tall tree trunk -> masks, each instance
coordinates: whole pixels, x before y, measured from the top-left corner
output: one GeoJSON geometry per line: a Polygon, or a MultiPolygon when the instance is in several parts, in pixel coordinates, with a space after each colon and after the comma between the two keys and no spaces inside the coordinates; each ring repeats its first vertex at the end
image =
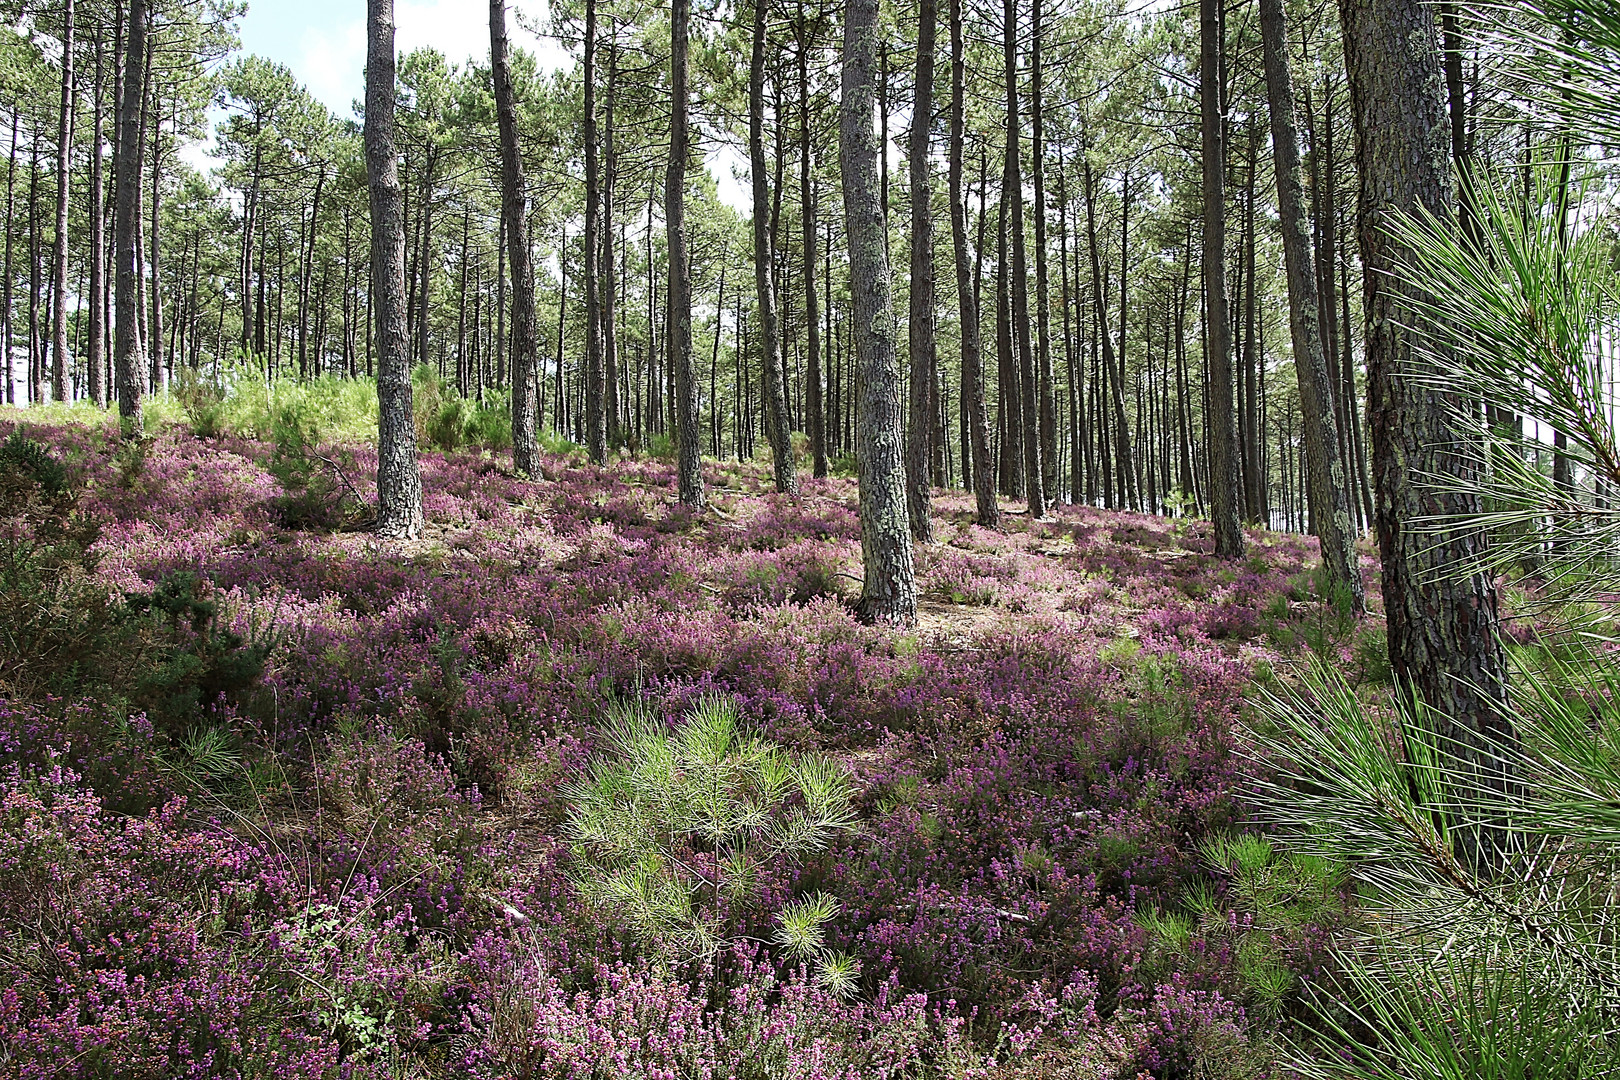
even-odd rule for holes
{"type": "Polygon", "coordinates": [[[906,451],[907,510],[911,535],[917,541],[930,542],[934,538],[930,510],[930,465],[934,420],[931,408],[935,289],[930,174],[928,161],[933,110],[934,51],[937,16],[935,0],[919,0],[913,106],[909,152],[909,180],[911,207],[909,322],[909,429],[906,451]]]}
{"type": "Polygon", "coordinates": [[[678,492],[680,504],[697,509],[705,504],[692,359],[691,322],[691,285],[685,221],[685,185],[688,154],[688,25],[691,0],[673,0],[671,8],[671,136],[664,197],[667,236],[669,353],[675,380],[678,492]]]}
{"type": "Polygon", "coordinates": [[[148,69],[146,75],[149,87],[151,122],[151,163],[150,248],[150,313],[148,331],[151,387],[154,393],[164,390],[167,382],[165,356],[163,346],[163,298],[161,278],[161,182],[163,158],[161,127],[163,117],[160,97],[153,69],[152,43],[149,37],[148,69]]]}
{"type": "Polygon", "coordinates": [[[1119,342],[1116,354],[1117,367],[1110,377],[1113,388],[1116,468],[1120,503],[1141,511],[1141,484],[1125,407],[1126,353],[1128,348],[1129,274],[1129,213],[1131,202],[1130,167],[1128,162],[1121,179],[1121,228],[1119,342]]]}
{"type": "Polygon", "coordinates": [[[1422,379],[1436,335],[1411,313],[1421,294],[1398,274],[1412,254],[1388,229],[1395,216],[1425,210],[1442,222],[1456,220],[1433,8],[1422,0],[1339,0],[1359,149],[1359,240],[1362,257],[1373,470],[1377,494],[1376,531],[1380,548],[1390,656],[1397,684],[1429,705],[1459,747],[1472,747],[1482,785],[1497,787],[1502,769],[1481,738],[1512,736],[1504,704],[1504,666],[1498,631],[1497,596],[1490,576],[1476,568],[1485,535],[1466,524],[1439,534],[1415,532],[1417,520],[1427,517],[1464,519],[1481,511],[1478,499],[1469,494],[1475,452],[1449,419],[1453,402],[1422,379]]]}
{"type": "Polygon", "coordinates": [[[3,268],[3,277],[0,281],[0,346],[4,351],[5,390],[4,399],[7,405],[16,405],[15,370],[13,341],[14,331],[13,319],[14,241],[13,230],[10,226],[15,208],[14,193],[15,189],[20,109],[13,109],[10,145],[7,168],[5,226],[5,246],[3,268]]]}
{"type": "Polygon", "coordinates": [[[377,535],[388,538],[415,539],[423,527],[422,489],[416,450],[406,317],[403,199],[399,178],[394,128],[395,98],[394,0],[368,0],[368,45],[364,137],[369,185],[378,357],[379,444],[377,535]]]}
{"type": "Polygon", "coordinates": [[[597,19],[597,0],[586,0],[583,52],[583,138],[584,142],[586,202],[585,208],[583,270],[585,302],[586,359],[584,408],[587,452],[591,461],[600,465],[606,458],[605,395],[603,361],[601,350],[599,289],[598,281],[599,207],[598,149],[595,110],[595,58],[597,19]]]}
{"type": "Polygon", "coordinates": [[[142,118],[139,106],[145,81],[147,22],[146,0],[129,0],[118,157],[115,170],[115,297],[116,319],[114,360],[120,416],[127,432],[139,436],[142,422],[142,358],[138,324],[138,281],[140,273],[138,202],[141,173],[142,118]]]}
{"type": "Polygon", "coordinates": [[[791,444],[791,430],[786,406],[776,312],[770,202],[764,145],[764,82],[767,0],[754,0],[755,5],[749,83],[749,139],[752,198],[756,300],[759,324],[764,400],[774,463],[776,491],[798,496],[798,490],[791,444]]]}
{"type": "Polygon", "coordinates": [[[1032,0],[1032,40],[1030,60],[1031,153],[1034,200],[1035,270],[1038,353],[1039,425],[1044,494],[1051,503],[1060,499],[1056,402],[1054,393],[1048,263],[1043,86],[1042,73],[1042,11],[1044,0],[1032,0]]]}
{"type": "Polygon", "coordinates": [[[977,289],[969,259],[963,183],[963,166],[965,115],[965,47],[963,29],[962,0],[950,0],[951,65],[951,101],[948,179],[953,249],[961,343],[961,391],[967,415],[967,438],[971,452],[971,473],[977,506],[978,525],[993,530],[1000,525],[994,470],[987,429],[977,289]]]}
{"type": "Polygon", "coordinates": [[[1283,0],[1260,0],[1260,17],[1278,203],[1290,300],[1290,326],[1299,392],[1311,498],[1314,503],[1323,562],[1330,579],[1347,590],[1356,613],[1365,610],[1365,595],[1355,553],[1349,491],[1339,452],[1340,438],[1321,334],[1314,268],[1305,221],[1292,83],[1287,54],[1287,23],[1283,0]]]}
{"type": "Polygon", "coordinates": [[[536,376],[539,346],[528,236],[525,168],[519,146],[514,92],[512,87],[504,0],[490,0],[491,61],[501,150],[502,210],[502,233],[507,244],[506,259],[511,269],[512,307],[513,317],[511,419],[513,442],[513,466],[518,472],[532,475],[538,471],[536,376]]]}
{"type": "Polygon", "coordinates": [[[1208,492],[1217,557],[1228,559],[1241,557],[1245,539],[1239,522],[1238,505],[1240,495],[1225,270],[1225,157],[1222,98],[1222,20],[1219,0],[1200,0],[1201,44],[1199,85],[1202,138],[1203,224],[1203,272],[1206,297],[1205,330],[1209,385],[1206,395],[1209,474],[1208,492]]]}
{"type": "Polygon", "coordinates": [[[813,184],[812,140],[809,119],[808,53],[811,33],[803,8],[803,1],[799,0],[797,58],[799,101],[799,147],[803,280],[805,295],[805,316],[807,341],[806,424],[812,458],[813,477],[822,478],[828,475],[828,459],[823,391],[823,381],[817,288],[817,218],[816,193],[813,184]]]}
{"type": "Polygon", "coordinates": [[[1045,505],[1037,399],[1038,395],[1028,304],[1028,264],[1024,225],[1024,208],[1019,137],[1020,121],[1017,87],[1017,0],[1004,0],[1004,62],[1006,85],[1006,166],[1002,200],[1011,202],[1008,218],[1013,258],[1011,296],[1016,336],[1024,481],[1024,490],[1031,519],[1045,516],[1045,505]]]}
{"type": "Polygon", "coordinates": [[[75,98],[74,67],[75,10],[73,0],[63,0],[62,68],[58,139],[54,266],[55,293],[53,329],[52,397],[59,402],[67,400],[67,366],[68,222],[71,152],[75,98]]]}
{"type": "Polygon", "coordinates": [[[603,360],[605,403],[608,443],[616,447],[624,445],[622,408],[619,398],[619,359],[615,318],[615,282],[613,209],[618,176],[618,153],[615,128],[615,112],[618,76],[618,45],[616,39],[609,44],[609,66],[604,117],[605,161],[603,190],[601,196],[601,217],[600,266],[597,276],[601,324],[599,330],[603,360]]]}
{"type": "MultiPolygon", "coordinates": [[[[864,567],[864,586],[858,609],[864,618],[877,623],[906,626],[916,622],[917,594],[911,544],[907,528],[900,388],[885,225],[878,174],[879,151],[873,121],[878,23],[878,0],[851,0],[846,14],[840,111],[840,160],[851,271],[852,316],[859,374],[856,380],[860,518],[864,567]]],[[[756,49],[763,36],[763,25],[756,21],[756,49]]]]}

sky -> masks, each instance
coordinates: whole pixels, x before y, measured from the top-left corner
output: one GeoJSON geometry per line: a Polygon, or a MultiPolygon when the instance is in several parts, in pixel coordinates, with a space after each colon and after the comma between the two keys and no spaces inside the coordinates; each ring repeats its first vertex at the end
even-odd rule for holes
{"type": "MultiPolygon", "coordinates": [[[[355,117],[354,102],[363,96],[365,54],[365,0],[249,0],[247,13],[239,23],[242,50],[286,64],[311,93],[339,117],[355,117]]],[[[456,64],[472,58],[487,62],[489,46],[487,4],[480,0],[395,0],[396,47],[401,53],[431,45],[456,64]]],[[[522,24],[544,27],[550,23],[546,0],[508,0],[508,31],[514,46],[535,55],[545,70],[567,67],[572,58],[556,41],[530,33],[522,24]]],[[[717,179],[719,199],[745,212],[751,201],[744,180],[735,177],[735,168],[747,166],[742,154],[732,147],[711,154],[707,166],[717,179]]],[[[212,165],[206,144],[193,148],[193,164],[205,169],[212,165]]]]}
{"type": "MultiPolygon", "coordinates": [[[[364,0],[249,0],[248,12],[239,24],[243,50],[287,64],[314,96],[340,117],[354,116],[353,102],[362,96],[366,48],[364,0]]],[[[403,53],[426,45],[436,48],[455,64],[471,58],[487,59],[489,44],[487,6],[479,0],[395,0],[396,46],[403,53]]],[[[555,41],[536,37],[520,27],[519,21],[544,25],[549,19],[544,0],[527,0],[508,9],[508,31],[514,45],[538,56],[543,67],[553,68],[567,65],[568,55],[555,41]]]]}

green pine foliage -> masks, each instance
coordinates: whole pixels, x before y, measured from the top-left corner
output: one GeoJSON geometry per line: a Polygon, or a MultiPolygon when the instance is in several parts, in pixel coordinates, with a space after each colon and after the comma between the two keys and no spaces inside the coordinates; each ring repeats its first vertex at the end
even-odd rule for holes
{"type": "MultiPolygon", "coordinates": [[[[854,785],[835,761],[813,754],[795,754],[745,733],[734,701],[708,695],[689,708],[673,728],[643,703],[616,703],[601,731],[604,751],[593,763],[587,777],[566,790],[570,808],[567,825],[579,866],[577,881],[581,897],[594,906],[613,911],[646,948],[674,961],[710,957],[726,943],[726,911],[745,911],[757,905],[758,872],[763,865],[797,861],[820,850],[853,825],[854,785]]],[[[795,958],[813,964],[830,987],[847,992],[854,985],[853,963],[825,946],[823,932],[839,908],[834,898],[820,893],[791,902],[777,914],[775,940],[795,958]]]]}

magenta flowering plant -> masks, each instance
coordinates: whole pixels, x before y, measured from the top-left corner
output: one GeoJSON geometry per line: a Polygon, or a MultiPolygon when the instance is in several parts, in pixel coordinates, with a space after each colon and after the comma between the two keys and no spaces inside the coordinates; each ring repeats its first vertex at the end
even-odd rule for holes
{"type": "MultiPolygon", "coordinates": [[[[161,599],[178,617],[146,610],[143,635],[175,676],[162,699],[115,663],[95,680],[49,672],[29,684],[0,672],[0,763],[12,769],[3,838],[22,876],[0,882],[0,930],[28,929],[28,965],[0,998],[0,1048],[30,1076],[80,1051],[105,1075],[371,1075],[396,1065],[422,1074],[657,1075],[690,1067],[735,1076],[749,1059],[780,1063],[776,1076],[972,1076],[1071,1047],[1117,1075],[1173,1070],[1284,1016],[1250,1007],[1239,934],[1197,929],[1168,950],[1146,913],[1176,914],[1208,888],[1215,918],[1255,912],[1203,858],[1202,842],[1241,823],[1233,729],[1256,675],[1299,649],[1316,614],[1308,544],[1257,537],[1252,564],[1222,566],[1194,524],[1068,506],[999,534],[971,526],[971,501],[949,492],[936,499],[942,543],[919,554],[923,617],[908,633],[863,626],[848,607],[860,570],[853,481],[807,481],[799,501],[773,495],[763,466],[708,464],[716,510],[697,516],[675,505],[669,464],[631,459],[600,467],[549,454],[535,477],[513,475],[501,453],[437,451],[421,457],[427,525],[420,541],[387,545],[364,533],[288,528],[268,442],[232,433],[205,441],[166,431],[129,449],[103,433],[65,425],[28,431],[64,466],[84,533],[69,578],[118,607],[127,593],[161,599]],[[840,777],[839,826],[790,857],[754,839],[746,901],[716,887],[729,841],[698,829],[668,834],[659,881],[690,885],[714,946],[696,963],[660,958],[620,905],[592,892],[605,864],[640,865],[569,825],[600,765],[623,757],[606,722],[615,702],[642,701],[674,721],[719,698],[784,762],[822,761],[840,777]],[[191,629],[192,603],[213,605],[207,631],[265,645],[260,668],[224,685],[210,673],[224,655],[191,629]]],[[[1322,955],[1317,929],[1303,929],[1266,955],[1302,979],[1322,955]]],[[[374,500],[375,447],[346,445],[358,498],[374,500]]],[[[9,543],[40,545],[43,517],[7,519],[9,543]]],[[[766,816],[781,824],[810,801],[794,781],[766,816]]]]}

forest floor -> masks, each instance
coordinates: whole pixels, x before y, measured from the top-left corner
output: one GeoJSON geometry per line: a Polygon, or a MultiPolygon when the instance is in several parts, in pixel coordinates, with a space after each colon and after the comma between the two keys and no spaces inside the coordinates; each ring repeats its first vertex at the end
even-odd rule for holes
{"type": "Polygon", "coordinates": [[[196,437],[177,427],[129,445],[108,425],[33,424],[14,412],[0,419],[0,438],[21,427],[63,470],[18,452],[0,463],[0,638],[0,1062],[22,1074],[147,1076],[1261,1076],[1279,1031],[1324,974],[1329,934],[1346,917],[1343,885],[1330,869],[1276,852],[1249,830],[1242,732],[1262,691],[1314,653],[1380,694],[1382,620],[1350,621],[1320,597],[1313,539],[1253,530],[1242,561],[1215,560],[1207,522],[1063,506],[1037,522],[1010,511],[1000,533],[974,527],[970,495],[935,492],[936,543],[916,549],[922,616],[912,632],[864,627],[850,613],[861,575],[854,481],[804,479],[800,500],[774,494],[763,465],[706,462],[711,509],[695,514],[676,505],[672,465],[643,459],[592,468],[577,455],[552,455],[531,481],[488,452],[422,454],[427,529],[419,541],[388,544],[351,525],[374,490],[375,448],[196,437]],[[641,701],[674,723],[713,693],[732,701],[748,731],[793,753],[831,756],[852,780],[854,821],[821,850],[760,866],[752,894],[717,903],[718,950],[673,962],[615,911],[580,897],[586,864],[566,827],[575,784],[603,752],[602,721],[613,702],[641,701]],[[854,987],[832,988],[771,930],[788,904],[820,891],[837,901],[823,943],[859,963],[854,987]]]}

